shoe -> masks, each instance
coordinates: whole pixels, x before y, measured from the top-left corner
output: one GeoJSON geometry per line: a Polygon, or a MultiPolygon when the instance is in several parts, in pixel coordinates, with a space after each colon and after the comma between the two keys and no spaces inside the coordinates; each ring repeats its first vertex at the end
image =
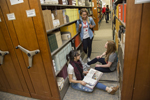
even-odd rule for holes
{"type": "Polygon", "coordinates": [[[90,62],[92,60],[89,58],[87,58],[88,62],[90,62]]]}
{"type": "Polygon", "coordinates": [[[89,66],[86,62],[85,65],[86,67],[90,68],[90,64],[89,66]]]}
{"type": "Polygon", "coordinates": [[[113,93],[114,95],[117,90],[118,90],[119,86],[118,84],[116,87],[111,87],[112,91],[109,93],[113,95],[113,93]]]}

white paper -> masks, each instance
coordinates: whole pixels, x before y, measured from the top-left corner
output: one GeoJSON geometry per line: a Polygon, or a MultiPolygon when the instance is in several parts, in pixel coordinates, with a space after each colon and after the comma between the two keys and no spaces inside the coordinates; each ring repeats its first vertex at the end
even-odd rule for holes
{"type": "Polygon", "coordinates": [[[0,22],[2,22],[1,19],[0,17],[0,22]]]}
{"type": "Polygon", "coordinates": [[[101,77],[103,73],[99,71],[95,71],[97,70],[91,68],[88,73],[84,78],[83,81],[87,83],[86,86],[92,89],[92,87],[93,89],[97,81],[99,81],[99,80],[101,77]]]}
{"type": "Polygon", "coordinates": [[[26,10],[27,17],[35,17],[36,16],[35,9],[30,9],[32,10],[26,10]]]}
{"type": "Polygon", "coordinates": [[[11,14],[7,14],[8,21],[9,20],[16,20],[15,15],[14,13],[9,13],[11,14]]]}
{"type": "Polygon", "coordinates": [[[135,0],[135,4],[146,3],[150,2],[150,0],[135,0]]]}
{"type": "Polygon", "coordinates": [[[24,0],[10,0],[11,5],[19,4],[24,2],[24,0]]]}

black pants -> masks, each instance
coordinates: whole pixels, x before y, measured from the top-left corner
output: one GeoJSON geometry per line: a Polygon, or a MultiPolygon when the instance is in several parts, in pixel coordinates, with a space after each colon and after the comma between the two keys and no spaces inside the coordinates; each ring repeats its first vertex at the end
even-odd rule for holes
{"type": "Polygon", "coordinates": [[[108,22],[109,18],[109,13],[106,13],[106,24],[108,22]]]}
{"type": "Polygon", "coordinates": [[[87,54],[87,50],[88,52],[88,57],[90,58],[92,50],[92,45],[93,37],[92,39],[88,38],[87,39],[83,39],[83,49],[86,54],[87,54]]]}
{"type": "MultiPolygon", "coordinates": [[[[98,59],[96,58],[87,63],[88,65],[95,64],[97,62],[103,63],[102,64],[102,65],[106,64],[105,59],[104,58],[100,58],[98,59]]],[[[105,68],[103,67],[95,67],[95,69],[102,72],[107,72],[105,73],[109,72],[113,72],[107,67],[105,68]]]]}

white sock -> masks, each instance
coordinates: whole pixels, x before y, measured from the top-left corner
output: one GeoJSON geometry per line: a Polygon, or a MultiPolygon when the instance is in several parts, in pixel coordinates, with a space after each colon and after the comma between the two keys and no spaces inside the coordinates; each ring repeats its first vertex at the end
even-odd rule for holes
{"type": "Polygon", "coordinates": [[[108,87],[109,89],[107,91],[109,94],[112,90],[112,88],[108,87]]]}

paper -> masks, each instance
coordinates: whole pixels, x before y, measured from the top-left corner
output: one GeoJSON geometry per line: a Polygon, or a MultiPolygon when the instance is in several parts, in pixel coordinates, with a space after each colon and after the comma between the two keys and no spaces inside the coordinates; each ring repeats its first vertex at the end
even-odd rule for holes
{"type": "Polygon", "coordinates": [[[11,5],[19,4],[25,2],[22,0],[10,0],[11,5]]]}
{"type": "Polygon", "coordinates": [[[101,77],[103,73],[98,71],[96,71],[96,70],[91,68],[88,73],[84,78],[83,81],[87,83],[86,86],[92,89],[94,88],[94,87],[101,77]]]}
{"type": "Polygon", "coordinates": [[[32,10],[26,10],[27,17],[35,17],[36,16],[35,9],[30,9],[32,10]]]}
{"type": "Polygon", "coordinates": [[[9,13],[11,14],[7,14],[8,21],[9,20],[16,20],[15,15],[14,13],[9,13]]]}
{"type": "Polygon", "coordinates": [[[0,22],[2,22],[1,19],[0,17],[0,22]]]}
{"type": "Polygon", "coordinates": [[[150,0],[135,0],[135,4],[146,3],[150,2],[150,0]]]}

